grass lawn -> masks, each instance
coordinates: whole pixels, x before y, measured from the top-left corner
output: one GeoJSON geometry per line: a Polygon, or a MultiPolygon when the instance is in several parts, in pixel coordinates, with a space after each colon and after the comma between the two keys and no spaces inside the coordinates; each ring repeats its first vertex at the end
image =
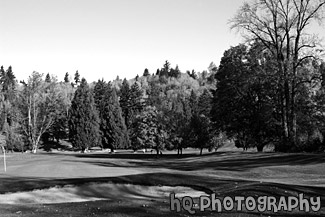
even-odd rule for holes
{"type": "MultiPolygon", "coordinates": [[[[45,189],[56,186],[74,185],[78,186],[88,183],[98,182],[102,183],[106,182],[124,184],[130,184],[146,186],[184,186],[210,194],[215,192],[218,197],[233,196],[273,196],[277,197],[284,196],[296,196],[301,193],[312,197],[321,196],[321,211],[308,213],[298,211],[271,213],[272,212],[260,213],[256,211],[225,212],[219,213],[211,211],[201,212],[196,212],[195,216],[325,216],[325,154],[292,154],[270,153],[243,152],[235,150],[222,149],[218,152],[210,154],[206,152],[204,156],[199,156],[197,151],[187,150],[182,157],[178,157],[174,152],[164,152],[163,156],[156,158],[156,154],[135,154],[129,151],[120,151],[115,154],[97,153],[91,153],[85,154],[69,152],[41,152],[35,155],[15,153],[7,155],[7,172],[4,174],[2,162],[4,158],[0,157],[0,194],[11,192],[31,191],[35,189],[45,189]]],[[[0,216],[191,216],[187,211],[176,213],[169,210],[170,205],[169,198],[158,198],[146,196],[136,200],[130,188],[120,188],[117,193],[107,192],[100,192],[100,189],[90,189],[76,193],[80,196],[94,195],[100,193],[103,200],[71,203],[41,204],[0,204],[0,216]]]]}

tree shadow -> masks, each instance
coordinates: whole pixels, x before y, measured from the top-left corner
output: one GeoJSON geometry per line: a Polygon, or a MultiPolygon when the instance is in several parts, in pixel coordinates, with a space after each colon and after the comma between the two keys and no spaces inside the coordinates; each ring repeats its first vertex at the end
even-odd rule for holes
{"type": "MultiPolygon", "coordinates": [[[[226,196],[234,197],[235,196],[251,196],[255,197],[262,196],[273,196],[277,198],[281,196],[296,196],[301,193],[304,193],[306,198],[320,196],[321,200],[322,213],[324,214],[325,202],[325,187],[317,187],[293,185],[242,180],[238,179],[223,179],[207,177],[197,175],[181,174],[157,173],[142,174],[113,177],[89,178],[63,179],[40,178],[20,177],[2,177],[0,184],[0,193],[27,191],[31,191],[35,189],[44,189],[52,187],[61,187],[68,185],[82,186],[91,183],[98,183],[98,188],[96,186],[91,188],[78,188],[76,194],[83,197],[89,197],[98,196],[106,200],[115,201],[130,201],[131,205],[137,204],[141,197],[147,198],[147,201],[155,201],[159,198],[145,194],[140,193],[130,187],[123,186],[122,184],[127,184],[146,186],[181,186],[190,187],[196,190],[202,191],[208,194],[216,193],[217,197],[222,198],[226,196]],[[110,190],[106,188],[102,188],[99,183],[110,183],[121,184],[116,186],[110,190]]],[[[252,216],[257,215],[261,216],[262,213],[242,211],[240,216],[252,216]]],[[[306,216],[306,213],[285,213],[285,215],[298,216],[306,216]]],[[[283,212],[277,213],[268,213],[267,216],[283,216],[283,212]]],[[[227,216],[237,212],[231,213],[224,213],[220,216],[227,216]]],[[[119,213],[124,213],[124,210],[115,210],[119,213]]],[[[208,213],[197,213],[200,215],[205,215],[208,213]]],[[[320,213],[315,213],[315,216],[320,216],[320,213]]],[[[142,213],[144,210],[140,208],[139,212],[142,213]]],[[[117,209],[117,206],[110,209],[117,209]]],[[[170,204],[164,204],[167,206],[170,204]]]]}
{"type": "Polygon", "coordinates": [[[73,155],[77,158],[83,159],[81,162],[93,164],[98,166],[113,167],[132,167],[139,168],[137,167],[150,168],[163,168],[184,171],[192,171],[205,169],[231,171],[243,171],[255,168],[277,166],[301,166],[322,164],[325,163],[325,154],[306,154],[302,153],[296,154],[270,153],[260,153],[223,152],[219,153],[216,153],[200,156],[193,154],[188,154],[180,157],[172,154],[163,156],[158,158],[147,154],[110,154],[112,155],[104,154],[87,154],[83,155],[79,154],[73,155]],[[114,159],[121,159],[125,161],[117,161],[114,159]],[[92,159],[88,161],[87,159],[92,159]],[[93,159],[98,159],[97,161],[93,159]],[[110,161],[111,159],[115,161],[110,161]]]}

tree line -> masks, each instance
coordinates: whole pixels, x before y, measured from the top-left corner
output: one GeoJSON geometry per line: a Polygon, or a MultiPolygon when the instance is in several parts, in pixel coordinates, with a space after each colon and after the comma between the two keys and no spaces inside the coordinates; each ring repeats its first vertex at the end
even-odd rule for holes
{"type": "Polygon", "coordinates": [[[68,72],[60,83],[55,76],[47,74],[43,80],[44,75],[34,71],[26,81],[17,82],[11,67],[6,70],[1,66],[0,83],[1,87],[0,102],[0,125],[2,132],[6,135],[8,148],[30,149],[35,153],[41,144],[51,141],[69,140],[75,148],[84,151],[93,146],[114,149],[154,149],[158,155],[163,150],[177,150],[180,155],[183,149],[190,147],[199,149],[201,154],[203,149],[216,150],[228,140],[233,141],[237,147],[247,148],[254,147],[260,152],[267,146],[273,146],[275,151],[287,152],[292,151],[324,151],[325,121],[324,89],[325,85],[325,65],[323,57],[324,50],[318,37],[310,33],[310,27],[313,22],[322,21],[324,14],[325,0],[264,0],[245,3],[231,20],[231,25],[245,36],[246,41],[225,51],[218,67],[213,63],[203,72],[190,71],[182,72],[177,65],[174,69],[167,60],[156,72],[151,73],[146,68],[142,75],[129,80],[117,78],[108,82],[102,79],[90,84],[76,72],[72,80],[68,72]]]}
{"type": "Polygon", "coordinates": [[[181,155],[183,148],[192,147],[201,149],[201,153],[204,148],[210,149],[217,148],[222,144],[211,142],[221,135],[215,135],[210,116],[211,101],[212,97],[210,89],[214,87],[216,68],[212,62],[209,72],[205,71],[201,73],[182,73],[177,66],[174,70],[167,60],[162,68],[151,74],[145,69],[143,75],[130,80],[118,78],[108,83],[102,79],[92,83],[87,83],[86,79],[80,77],[79,71],[75,73],[73,81],[67,72],[62,82],[54,76],[33,72],[26,81],[17,81],[10,66],[6,71],[1,66],[1,105],[1,121],[2,131],[7,137],[7,149],[30,150],[35,154],[39,147],[49,142],[54,142],[58,143],[63,140],[69,140],[76,150],[86,151],[93,146],[114,150],[119,149],[155,149],[158,155],[163,150],[178,150],[181,155]]]}

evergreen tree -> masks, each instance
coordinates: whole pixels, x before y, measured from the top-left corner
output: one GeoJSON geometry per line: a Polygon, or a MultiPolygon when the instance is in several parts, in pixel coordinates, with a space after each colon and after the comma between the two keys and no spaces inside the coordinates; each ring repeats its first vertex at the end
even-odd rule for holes
{"type": "Polygon", "coordinates": [[[78,71],[78,69],[75,74],[74,80],[76,85],[78,85],[80,82],[80,75],[78,71]]]}
{"type": "Polygon", "coordinates": [[[0,83],[2,87],[2,92],[7,92],[15,88],[16,80],[15,80],[16,78],[12,71],[12,67],[10,65],[6,71],[4,70],[3,66],[1,66],[0,71],[0,83]]]}
{"type": "Polygon", "coordinates": [[[191,75],[190,73],[190,77],[192,77],[195,81],[197,79],[197,75],[195,71],[196,70],[192,70],[191,75]]]}
{"type": "Polygon", "coordinates": [[[191,92],[191,94],[189,99],[189,103],[191,110],[191,114],[193,115],[197,113],[198,111],[198,99],[197,95],[193,89],[191,92]]]}
{"type": "Polygon", "coordinates": [[[168,76],[178,78],[181,74],[180,70],[179,69],[178,65],[177,64],[175,69],[172,68],[170,71],[170,75],[168,76]]]}
{"type": "Polygon", "coordinates": [[[125,120],[125,123],[128,129],[130,128],[131,124],[130,120],[131,112],[130,102],[131,98],[131,92],[129,84],[127,80],[125,78],[122,83],[122,85],[120,91],[120,104],[122,111],[123,116],[125,120]]]}
{"type": "Polygon", "coordinates": [[[163,66],[163,67],[160,72],[159,76],[164,76],[168,77],[170,73],[170,62],[169,64],[168,60],[166,60],[163,66]]]}
{"type": "Polygon", "coordinates": [[[98,145],[100,136],[99,133],[99,120],[93,97],[90,89],[88,85],[86,80],[83,78],[81,81],[80,85],[76,91],[73,99],[69,113],[69,136],[70,140],[75,148],[79,148],[83,151],[87,150],[90,147],[98,145]]]}
{"type": "Polygon", "coordinates": [[[49,73],[47,73],[45,78],[45,82],[48,83],[52,82],[51,81],[51,78],[49,73]]]}
{"type": "Polygon", "coordinates": [[[131,134],[132,148],[135,150],[142,148],[146,149],[148,148],[152,148],[156,149],[157,155],[163,150],[165,145],[166,131],[164,131],[164,128],[159,120],[159,114],[156,108],[151,106],[147,106],[141,113],[136,116],[136,120],[132,129],[133,129],[131,134]]]}
{"type": "Polygon", "coordinates": [[[146,68],[144,71],[143,76],[146,77],[150,75],[149,70],[146,68]]]}
{"type": "Polygon", "coordinates": [[[6,78],[6,74],[3,66],[1,66],[0,68],[1,82],[5,76],[6,78]]]}
{"type": "Polygon", "coordinates": [[[139,114],[142,110],[144,106],[144,102],[142,100],[143,91],[140,88],[137,82],[136,82],[130,87],[126,79],[124,79],[124,80],[121,87],[120,94],[120,104],[127,129],[130,130],[132,126],[132,123],[137,114],[139,114]]]}
{"type": "Polygon", "coordinates": [[[198,112],[206,117],[209,117],[210,119],[211,106],[212,100],[212,96],[211,92],[207,89],[205,89],[203,93],[203,94],[200,95],[198,102],[198,112]]]}
{"type": "Polygon", "coordinates": [[[12,68],[10,65],[6,71],[4,70],[3,66],[1,66],[0,71],[0,82],[3,95],[4,93],[4,98],[5,102],[7,100],[12,101],[12,99],[15,93],[16,83],[16,78],[14,74],[13,73],[12,68]]]}
{"type": "Polygon", "coordinates": [[[69,79],[69,73],[67,71],[64,77],[64,81],[65,83],[69,83],[70,82],[69,79]]]}
{"type": "Polygon", "coordinates": [[[144,107],[144,102],[142,100],[143,92],[140,88],[140,87],[136,81],[131,87],[130,92],[130,96],[131,108],[133,112],[133,113],[137,113],[141,112],[144,107]]]}
{"type": "Polygon", "coordinates": [[[147,104],[153,106],[157,106],[161,104],[161,100],[162,100],[160,96],[161,90],[161,88],[156,84],[152,82],[151,82],[149,86],[150,86],[150,88],[148,92],[148,95],[147,104]]]}
{"type": "Polygon", "coordinates": [[[106,84],[103,80],[99,80],[96,84],[94,88],[94,97],[96,106],[99,114],[100,120],[101,143],[104,148],[109,148],[112,150],[119,148],[126,148],[129,146],[129,142],[125,122],[122,115],[122,111],[119,103],[115,88],[112,88],[110,83],[106,84]]]}
{"type": "Polygon", "coordinates": [[[119,148],[129,148],[129,140],[126,126],[122,115],[122,111],[119,103],[115,88],[111,88],[109,83],[103,99],[105,104],[102,115],[102,121],[101,128],[103,145],[106,146],[106,145],[113,150],[119,148]]]}
{"type": "Polygon", "coordinates": [[[123,114],[127,128],[129,129],[132,127],[132,123],[136,115],[140,113],[142,110],[144,106],[142,99],[143,92],[136,81],[130,88],[128,83],[125,78],[122,84],[121,90],[120,93],[121,93],[120,102],[123,113],[123,114]]]}
{"type": "Polygon", "coordinates": [[[101,138],[101,145],[106,148],[107,145],[103,139],[103,124],[105,123],[103,117],[103,115],[105,107],[106,102],[105,102],[104,98],[107,91],[107,88],[109,88],[109,86],[103,79],[101,80],[97,80],[99,81],[95,84],[93,92],[94,94],[94,102],[98,112],[100,128],[101,138]]]}
{"type": "Polygon", "coordinates": [[[107,86],[106,82],[102,79],[97,81],[94,87],[93,93],[94,91],[94,101],[97,108],[97,110],[99,113],[99,117],[101,118],[101,115],[100,115],[103,111],[104,103],[104,98],[103,100],[106,90],[107,86]]]}
{"type": "Polygon", "coordinates": [[[1,94],[3,97],[1,101],[1,114],[1,123],[0,128],[2,128],[7,122],[11,127],[13,117],[15,112],[13,107],[12,109],[12,105],[15,104],[14,99],[16,95],[16,82],[15,77],[12,71],[12,67],[10,65],[6,71],[4,70],[3,66],[1,66],[0,71],[0,83],[2,92],[1,94]]]}

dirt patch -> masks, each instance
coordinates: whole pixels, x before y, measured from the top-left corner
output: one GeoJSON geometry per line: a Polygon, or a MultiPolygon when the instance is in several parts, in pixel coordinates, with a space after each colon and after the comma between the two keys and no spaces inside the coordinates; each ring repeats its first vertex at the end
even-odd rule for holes
{"type": "Polygon", "coordinates": [[[115,200],[119,199],[130,200],[135,200],[139,199],[142,200],[165,200],[169,197],[170,193],[175,193],[176,197],[182,197],[186,196],[199,197],[207,194],[204,192],[195,190],[191,188],[179,186],[174,187],[164,186],[147,186],[127,184],[99,183],[90,183],[78,186],[73,186],[69,185],[62,187],[54,187],[47,189],[12,193],[0,194],[0,204],[52,204],[61,203],[80,202],[104,200],[115,200]]]}

